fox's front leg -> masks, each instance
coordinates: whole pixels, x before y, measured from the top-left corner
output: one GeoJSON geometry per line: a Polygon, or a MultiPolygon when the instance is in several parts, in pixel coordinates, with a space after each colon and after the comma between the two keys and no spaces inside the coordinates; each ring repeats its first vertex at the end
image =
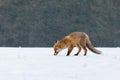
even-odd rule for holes
{"type": "Polygon", "coordinates": [[[68,49],[67,55],[65,56],[69,56],[71,52],[73,49],[73,45],[71,45],[68,49]]]}

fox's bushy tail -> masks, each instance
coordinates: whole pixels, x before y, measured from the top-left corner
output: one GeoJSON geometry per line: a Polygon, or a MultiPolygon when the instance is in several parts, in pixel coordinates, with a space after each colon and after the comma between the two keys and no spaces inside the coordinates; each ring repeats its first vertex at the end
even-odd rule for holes
{"type": "Polygon", "coordinates": [[[88,49],[97,54],[101,54],[102,52],[94,48],[94,47],[89,39],[87,39],[87,44],[86,45],[88,49]]]}

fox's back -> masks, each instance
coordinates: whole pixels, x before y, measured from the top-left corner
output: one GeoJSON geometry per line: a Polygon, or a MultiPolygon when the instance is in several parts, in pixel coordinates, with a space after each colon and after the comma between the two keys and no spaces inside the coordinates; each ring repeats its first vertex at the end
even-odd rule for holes
{"type": "Polygon", "coordinates": [[[61,42],[66,44],[67,45],[71,45],[71,44],[75,46],[77,46],[75,45],[81,42],[81,41],[85,41],[86,37],[87,39],[87,34],[83,32],[73,32],[63,38],[61,41],[61,42]]]}
{"type": "Polygon", "coordinates": [[[75,39],[86,38],[87,36],[88,35],[84,32],[73,32],[69,34],[69,36],[75,39]]]}

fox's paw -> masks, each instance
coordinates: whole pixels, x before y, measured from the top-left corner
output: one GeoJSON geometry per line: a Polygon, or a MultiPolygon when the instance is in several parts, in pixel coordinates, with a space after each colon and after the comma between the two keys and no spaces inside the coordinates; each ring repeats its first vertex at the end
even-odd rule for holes
{"type": "Polygon", "coordinates": [[[86,54],[83,55],[86,56],[86,54]]]}
{"type": "Polygon", "coordinates": [[[74,56],[78,56],[78,54],[74,54],[74,56]]]}
{"type": "Polygon", "coordinates": [[[68,56],[69,56],[69,54],[65,55],[68,56]]]}

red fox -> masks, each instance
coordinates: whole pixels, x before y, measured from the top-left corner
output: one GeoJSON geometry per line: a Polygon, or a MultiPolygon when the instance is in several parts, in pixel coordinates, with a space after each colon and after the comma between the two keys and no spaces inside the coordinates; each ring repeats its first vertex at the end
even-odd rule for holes
{"type": "Polygon", "coordinates": [[[57,41],[54,45],[54,55],[56,55],[63,49],[68,47],[68,51],[66,56],[69,56],[75,45],[76,46],[78,47],[78,51],[75,55],[75,56],[79,55],[79,54],[81,50],[82,47],[84,51],[84,56],[86,56],[87,52],[87,48],[91,50],[93,52],[97,54],[101,54],[101,51],[100,51],[96,49],[95,49],[90,40],[88,35],[84,32],[73,32],[71,33],[63,38],[63,39],[57,41]]]}

